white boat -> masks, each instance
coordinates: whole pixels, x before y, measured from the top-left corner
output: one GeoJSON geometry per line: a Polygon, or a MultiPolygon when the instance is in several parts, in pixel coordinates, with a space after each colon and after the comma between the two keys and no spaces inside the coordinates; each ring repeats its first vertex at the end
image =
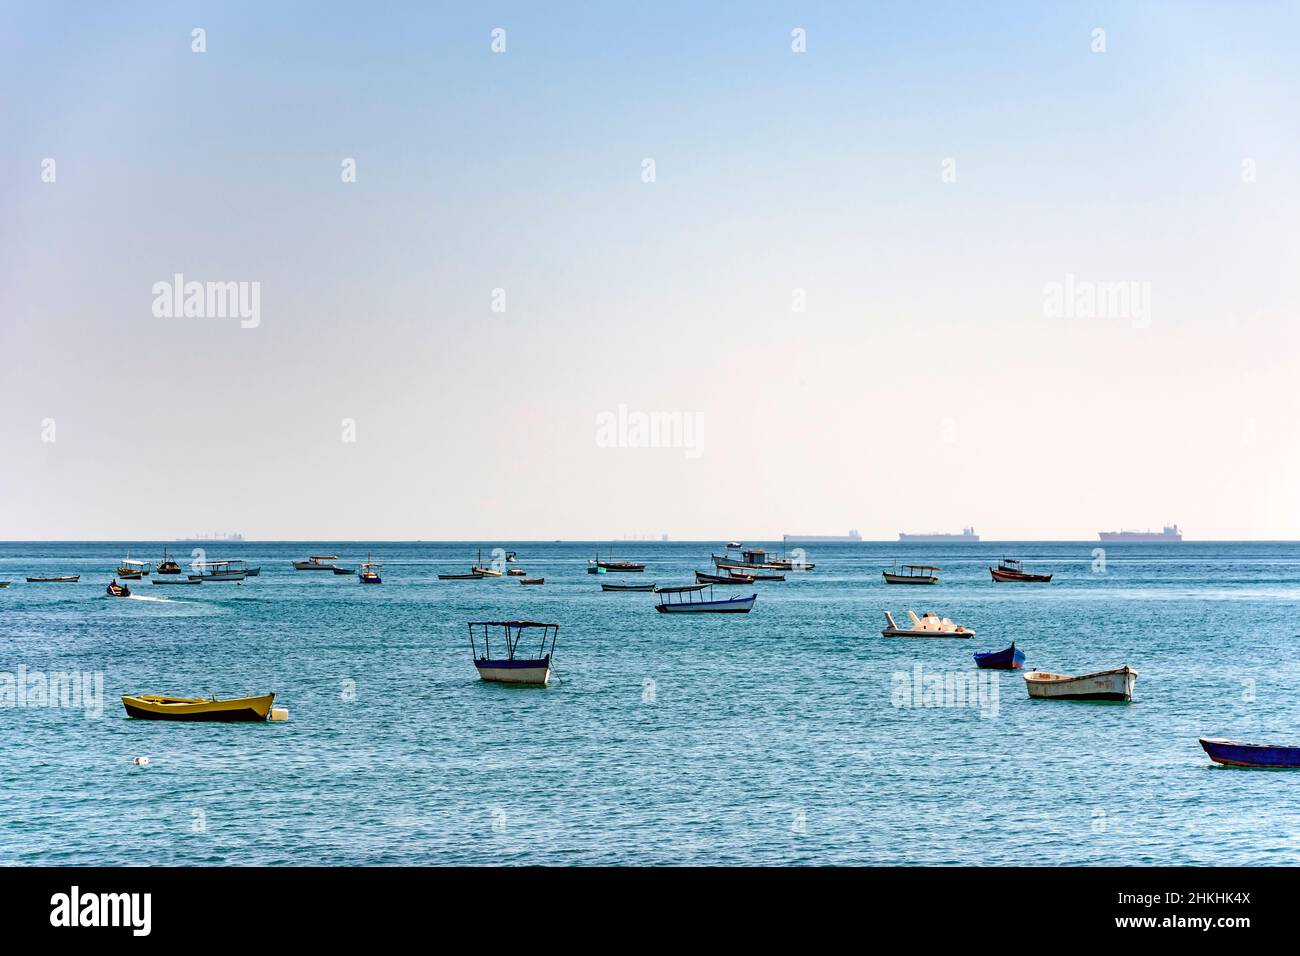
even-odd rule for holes
{"type": "Polygon", "coordinates": [[[242,582],[248,574],[246,564],[242,559],[211,561],[203,563],[196,562],[195,566],[199,573],[187,575],[190,580],[211,581],[215,582],[222,581],[242,582]]]}
{"type": "Polygon", "coordinates": [[[1024,675],[1029,695],[1034,698],[1051,699],[1131,701],[1135,681],[1138,676],[1137,671],[1126,665],[1116,669],[1076,676],[1033,671],[1024,675]]]}
{"type": "Polygon", "coordinates": [[[974,631],[957,625],[948,618],[941,618],[936,614],[927,612],[918,618],[914,611],[908,609],[907,613],[912,624],[911,628],[900,628],[888,610],[884,612],[888,625],[881,633],[886,637],[947,638],[970,638],[974,636],[974,631]]]}

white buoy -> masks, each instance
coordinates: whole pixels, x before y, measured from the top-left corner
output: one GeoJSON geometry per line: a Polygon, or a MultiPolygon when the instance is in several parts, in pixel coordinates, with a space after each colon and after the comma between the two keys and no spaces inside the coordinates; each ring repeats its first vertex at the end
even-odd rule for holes
{"type": "Polygon", "coordinates": [[[277,722],[283,722],[289,720],[289,713],[287,707],[279,707],[273,706],[270,711],[269,720],[277,722]]]}
{"type": "Polygon", "coordinates": [[[133,758],[132,764],[140,766],[148,766],[150,762],[148,756],[138,756],[133,758]]]}

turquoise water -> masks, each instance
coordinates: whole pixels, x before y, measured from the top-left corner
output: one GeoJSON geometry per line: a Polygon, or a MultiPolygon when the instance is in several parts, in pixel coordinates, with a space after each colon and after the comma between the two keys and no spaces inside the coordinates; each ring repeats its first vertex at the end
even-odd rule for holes
{"type": "Polygon", "coordinates": [[[808,546],[815,570],[761,586],[752,614],[679,618],[655,613],[655,595],[601,593],[600,580],[683,583],[719,546],[708,543],[625,543],[615,556],[649,563],[646,575],[587,576],[592,544],[485,542],[469,544],[207,543],[210,558],[242,557],[264,569],[246,583],[171,589],[133,582],[139,600],[108,599],[102,592],[120,556],[158,557],[161,543],[0,544],[0,652],[0,670],[102,672],[103,716],[72,707],[0,708],[0,862],[60,864],[790,864],[1276,864],[1300,861],[1293,821],[1300,775],[1213,767],[1196,743],[1198,735],[1300,743],[1300,544],[1109,545],[1104,573],[1094,571],[1094,543],[808,546]],[[981,687],[980,706],[895,707],[916,666],[942,676],[971,672],[973,651],[999,649],[1015,639],[1033,667],[1075,673],[1127,664],[1141,671],[1132,705],[1029,701],[1018,673],[981,687]],[[477,680],[464,624],[482,618],[528,618],[560,623],[556,682],[548,689],[505,688],[477,680]],[[290,721],[242,726],[129,721],[117,696],[141,692],[231,696],[274,690],[290,721]],[[970,642],[881,638],[882,609],[907,610],[935,610],[979,632],[970,642]],[[514,578],[437,582],[498,544],[513,549],[544,588],[521,587],[514,578]],[[383,563],[384,585],[292,570],[290,560],[326,550],[355,565],[372,546],[383,563]],[[878,574],[894,557],[944,566],[936,588],[886,587],[878,574]],[[985,567],[1005,552],[1057,577],[1050,585],[993,585],[985,567]],[[81,573],[78,585],[24,584],[25,575],[81,573]]]}

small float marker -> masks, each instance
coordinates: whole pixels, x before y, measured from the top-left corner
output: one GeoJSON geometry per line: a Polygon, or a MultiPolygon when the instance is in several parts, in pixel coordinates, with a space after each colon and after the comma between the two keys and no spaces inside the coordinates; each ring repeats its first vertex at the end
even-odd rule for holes
{"type": "Polygon", "coordinates": [[[287,708],[283,707],[272,707],[269,716],[269,720],[276,722],[286,722],[289,718],[289,713],[287,708]]]}
{"type": "Polygon", "coordinates": [[[133,758],[132,763],[138,766],[148,766],[150,762],[149,758],[146,756],[138,756],[133,758]]]}

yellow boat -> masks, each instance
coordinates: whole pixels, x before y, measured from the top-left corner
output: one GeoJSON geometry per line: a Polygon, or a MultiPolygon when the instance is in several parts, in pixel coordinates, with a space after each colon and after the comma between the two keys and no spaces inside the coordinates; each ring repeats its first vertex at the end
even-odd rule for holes
{"type": "Polygon", "coordinates": [[[257,721],[267,719],[275,697],[273,693],[262,696],[227,699],[223,700],[153,695],[125,696],[121,698],[129,717],[165,720],[216,721],[257,721]]]}

